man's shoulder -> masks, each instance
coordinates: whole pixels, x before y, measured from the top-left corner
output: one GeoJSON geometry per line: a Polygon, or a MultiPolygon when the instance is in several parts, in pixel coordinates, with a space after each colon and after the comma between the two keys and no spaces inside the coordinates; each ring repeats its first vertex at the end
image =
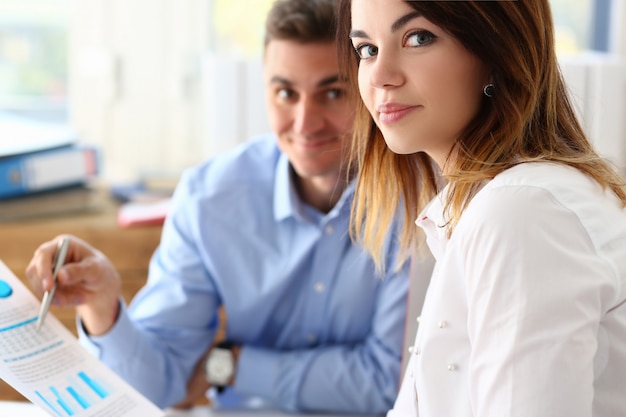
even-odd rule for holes
{"type": "Polygon", "coordinates": [[[231,187],[237,185],[241,186],[250,183],[273,183],[277,164],[280,156],[280,151],[276,144],[276,140],[274,134],[269,134],[252,138],[236,147],[221,153],[185,170],[182,180],[192,187],[205,190],[213,188],[231,187]]]}

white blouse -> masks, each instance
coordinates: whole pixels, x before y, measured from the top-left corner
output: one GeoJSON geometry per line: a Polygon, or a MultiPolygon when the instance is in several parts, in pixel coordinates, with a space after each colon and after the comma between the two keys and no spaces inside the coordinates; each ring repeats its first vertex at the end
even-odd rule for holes
{"type": "Polygon", "coordinates": [[[426,233],[428,244],[437,261],[425,300],[414,345],[408,348],[412,354],[398,398],[388,417],[409,416],[432,417],[592,417],[626,416],[626,212],[613,195],[573,168],[551,163],[525,163],[504,172],[485,185],[468,206],[450,239],[447,238],[441,195],[434,199],[416,222],[426,233]]]}

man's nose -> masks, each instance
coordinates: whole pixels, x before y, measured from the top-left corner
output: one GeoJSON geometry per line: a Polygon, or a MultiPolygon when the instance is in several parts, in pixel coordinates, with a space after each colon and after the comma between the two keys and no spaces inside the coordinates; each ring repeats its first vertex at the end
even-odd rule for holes
{"type": "Polygon", "coordinates": [[[322,110],[320,105],[310,98],[303,98],[296,106],[295,111],[293,128],[295,132],[303,134],[313,133],[319,130],[324,124],[323,110],[322,110]]]}

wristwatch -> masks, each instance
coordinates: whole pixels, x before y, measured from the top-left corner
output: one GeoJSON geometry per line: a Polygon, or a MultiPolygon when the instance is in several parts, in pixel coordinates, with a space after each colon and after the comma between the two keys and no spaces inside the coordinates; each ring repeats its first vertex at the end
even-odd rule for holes
{"type": "Polygon", "coordinates": [[[217,389],[218,393],[221,393],[229,383],[233,376],[235,371],[235,361],[233,353],[231,350],[232,344],[227,342],[223,342],[211,349],[205,363],[205,372],[207,381],[217,389]]]}

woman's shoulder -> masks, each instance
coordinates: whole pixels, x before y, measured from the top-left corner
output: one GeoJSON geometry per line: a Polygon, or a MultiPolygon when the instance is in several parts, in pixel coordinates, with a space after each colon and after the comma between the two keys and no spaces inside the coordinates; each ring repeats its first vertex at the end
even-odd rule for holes
{"type": "Polygon", "coordinates": [[[492,187],[507,186],[531,186],[545,188],[552,188],[560,184],[565,185],[581,185],[584,183],[592,185],[593,181],[586,174],[575,168],[562,163],[550,162],[526,162],[514,166],[504,171],[498,175],[487,185],[492,187]]]}
{"type": "Polygon", "coordinates": [[[561,163],[547,162],[529,162],[519,164],[502,172],[486,184],[476,197],[489,198],[492,193],[508,193],[512,199],[517,195],[522,199],[531,197],[527,194],[535,194],[537,198],[552,198],[566,205],[576,202],[580,199],[589,198],[603,200],[606,196],[605,190],[592,178],[578,169],[561,163]]]}
{"type": "Polygon", "coordinates": [[[470,217],[476,222],[505,223],[510,224],[514,222],[525,224],[538,222],[541,217],[559,215],[567,216],[571,215],[586,228],[598,218],[613,219],[626,228],[626,215],[619,201],[610,190],[605,189],[589,176],[577,169],[563,164],[548,162],[523,163],[504,171],[488,182],[484,186],[474,197],[462,217],[470,217]]]}

